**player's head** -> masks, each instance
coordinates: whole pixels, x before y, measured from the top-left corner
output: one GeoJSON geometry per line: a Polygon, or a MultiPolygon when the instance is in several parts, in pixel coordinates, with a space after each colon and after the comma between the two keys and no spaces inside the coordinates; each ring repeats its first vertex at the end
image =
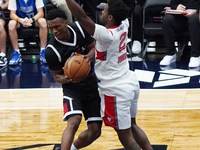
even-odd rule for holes
{"type": "Polygon", "coordinates": [[[47,16],[47,24],[50,31],[58,40],[66,41],[64,40],[69,39],[68,37],[70,33],[67,27],[68,25],[67,17],[65,13],[63,13],[65,12],[59,9],[52,9],[54,10],[50,10],[47,16]]]}
{"type": "Polygon", "coordinates": [[[56,18],[61,18],[65,20],[67,20],[67,16],[66,16],[65,12],[60,9],[53,9],[49,11],[47,15],[47,20],[52,20],[56,18]]]}
{"type": "Polygon", "coordinates": [[[109,0],[108,3],[102,13],[101,20],[101,22],[105,25],[110,21],[114,21],[115,23],[115,25],[120,25],[121,21],[125,20],[128,16],[128,10],[129,10],[127,6],[123,1],[119,0],[109,0]]]}

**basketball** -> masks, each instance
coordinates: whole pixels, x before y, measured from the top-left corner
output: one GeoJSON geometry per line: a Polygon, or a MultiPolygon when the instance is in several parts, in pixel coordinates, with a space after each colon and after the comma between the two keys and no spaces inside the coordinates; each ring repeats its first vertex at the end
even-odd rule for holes
{"type": "Polygon", "coordinates": [[[76,55],[69,57],[66,61],[64,67],[64,72],[66,76],[68,76],[69,79],[72,79],[72,81],[76,81],[79,82],[85,79],[88,75],[91,69],[90,65],[88,63],[85,58],[84,58],[80,55],[76,55]]]}

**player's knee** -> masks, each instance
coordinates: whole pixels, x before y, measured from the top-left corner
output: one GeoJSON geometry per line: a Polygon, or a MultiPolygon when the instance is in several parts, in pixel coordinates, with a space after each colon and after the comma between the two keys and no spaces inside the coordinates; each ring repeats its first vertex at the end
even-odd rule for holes
{"type": "Polygon", "coordinates": [[[45,18],[40,18],[39,20],[38,18],[38,23],[40,28],[43,29],[47,28],[47,23],[45,18]]]}
{"type": "Polygon", "coordinates": [[[79,124],[77,122],[73,122],[73,123],[68,124],[67,128],[69,128],[67,129],[73,131],[71,132],[76,132],[78,130],[79,124]]]}
{"type": "Polygon", "coordinates": [[[99,129],[94,131],[93,132],[92,130],[91,135],[93,139],[98,139],[96,138],[100,137],[101,133],[101,130],[99,129]]]}
{"type": "Polygon", "coordinates": [[[8,25],[9,31],[11,31],[16,30],[17,26],[16,27],[17,23],[15,20],[11,20],[8,25]]]}
{"type": "Polygon", "coordinates": [[[100,137],[101,133],[101,126],[99,123],[97,126],[93,126],[93,127],[89,129],[90,135],[91,138],[95,140],[96,139],[99,137],[100,137]]]}
{"type": "Polygon", "coordinates": [[[68,125],[67,126],[68,130],[71,130],[76,132],[78,129],[81,121],[81,117],[80,119],[81,115],[80,117],[78,116],[74,117],[76,116],[69,118],[68,121],[68,125]]]}

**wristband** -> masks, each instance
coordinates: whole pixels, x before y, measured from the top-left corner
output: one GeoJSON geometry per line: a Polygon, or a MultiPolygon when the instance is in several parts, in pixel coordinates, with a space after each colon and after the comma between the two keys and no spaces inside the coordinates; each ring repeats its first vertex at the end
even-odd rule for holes
{"type": "Polygon", "coordinates": [[[2,11],[3,10],[1,6],[0,7],[0,11],[2,11]]]}
{"type": "Polygon", "coordinates": [[[34,24],[35,21],[35,18],[33,16],[32,20],[34,24]]]}
{"type": "Polygon", "coordinates": [[[16,21],[18,22],[19,18],[18,16],[16,21]]]}

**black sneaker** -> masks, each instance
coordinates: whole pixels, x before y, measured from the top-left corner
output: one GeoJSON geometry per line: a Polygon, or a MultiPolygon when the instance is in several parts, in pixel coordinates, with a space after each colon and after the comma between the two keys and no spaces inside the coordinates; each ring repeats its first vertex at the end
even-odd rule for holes
{"type": "Polygon", "coordinates": [[[7,63],[7,57],[5,56],[0,55],[0,66],[5,66],[7,63]]]}

